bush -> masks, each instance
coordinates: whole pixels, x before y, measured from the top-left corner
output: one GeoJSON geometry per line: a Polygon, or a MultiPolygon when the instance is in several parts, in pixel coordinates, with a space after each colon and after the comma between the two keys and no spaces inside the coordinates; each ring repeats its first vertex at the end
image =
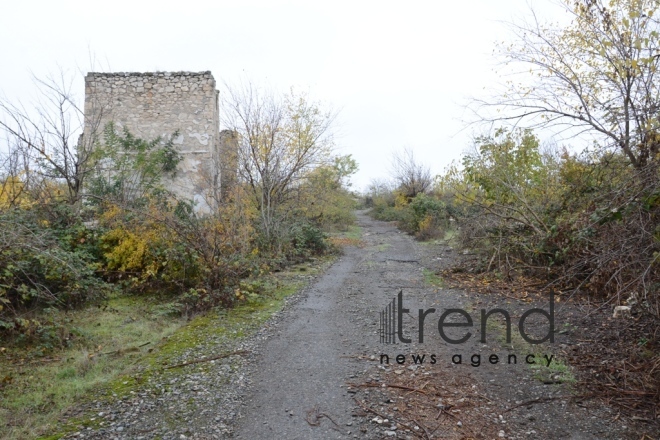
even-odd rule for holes
{"type": "MultiPolygon", "coordinates": [[[[77,242],[72,242],[72,238],[78,234],[67,234],[52,228],[48,222],[39,216],[39,212],[35,210],[9,209],[0,212],[0,228],[4,231],[0,240],[0,325],[0,331],[21,332],[28,326],[26,322],[17,320],[20,312],[28,308],[52,306],[63,308],[75,307],[85,303],[103,300],[110,291],[111,286],[102,281],[97,275],[98,266],[94,257],[83,245],[85,234],[77,242]]],[[[69,231],[80,233],[85,229],[79,222],[69,231]]]]}
{"type": "Polygon", "coordinates": [[[498,131],[495,136],[477,139],[477,153],[465,157],[463,170],[452,169],[443,179],[442,188],[446,197],[453,197],[451,208],[458,219],[461,243],[482,255],[483,270],[497,269],[506,275],[516,271],[549,276],[555,285],[565,289],[574,289],[621,301],[633,293],[656,307],[655,313],[660,313],[660,284],[656,281],[660,274],[660,176],[657,165],[653,163],[644,168],[634,168],[625,157],[608,151],[586,152],[579,157],[565,152],[561,155],[540,153],[537,138],[529,131],[514,132],[498,131]]]}
{"type": "Polygon", "coordinates": [[[384,221],[396,221],[399,228],[413,235],[420,240],[427,240],[441,236],[448,221],[448,216],[444,202],[432,196],[422,193],[409,200],[403,193],[395,192],[392,197],[378,197],[373,199],[373,207],[370,214],[375,218],[384,221]]]}
{"type": "Polygon", "coordinates": [[[226,207],[214,217],[197,218],[190,210],[182,209],[180,205],[151,204],[146,212],[136,215],[133,210],[127,211],[116,207],[109,209],[101,218],[101,223],[107,230],[101,240],[104,256],[104,268],[109,279],[122,283],[134,293],[177,295],[182,314],[204,310],[218,305],[229,306],[235,299],[232,294],[234,288],[242,278],[253,273],[258,264],[257,255],[251,243],[254,231],[248,218],[238,221],[234,206],[226,207]]]}
{"type": "Polygon", "coordinates": [[[311,255],[317,255],[325,253],[328,249],[327,239],[327,235],[318,228],[308,223],[296,223],[292,228],[291,236],[292,252],[292,257],[308,257],[311,255]]]}
{"type": "Polygon", "coordinates": [[[547,240],[543,243],[551,264],[556,267],[557,282],[567,286],[576,287],[600,296],[610,297],[614,295],[628,297],[633,293],[641,299],[652,300],[656,307],[660,306],[660,245],[660,180],[657,168],[653,165],[640,169],[635,169],[611,156],[607,161],[577,161],[573,158],[564,160],[562,169],[566,190],[561,197],[567,209],[558,214],[547,240]],[[570,172],[578,168],[583,172],[578,177],[570,172]]]}
{"type": "Polygon", "coordinates": [[[410,208],[413,214],[413,219],[412,232],[414,232],[417,239],[426,240],[441,236],[448,220],[445,204],[441,201],[435,198],[422,193],[416,196],[410,203],[410,208]]]}

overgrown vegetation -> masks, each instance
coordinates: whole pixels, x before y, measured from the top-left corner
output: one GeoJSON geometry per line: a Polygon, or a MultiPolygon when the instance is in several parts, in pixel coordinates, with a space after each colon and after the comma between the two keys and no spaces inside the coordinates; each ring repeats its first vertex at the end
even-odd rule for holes
{"type": "Polygon", "coordinates": [[[404,150],[402,154],[394,153],[392,160],[392,182],[374,180],[370,186],[367,198],[367,206],[371,207],[372,216],[380,220],[397,222],[398,227],[421,240],[443,237],[449,225],[449,216],[444,202],[437,197],[432,190],[432,181],[429,168],[418,163],[410,150],[404,150]]]}
{"type": "Polygon", "coordinates": [[[546,273],[558,288],[578,290],[609,298],[615,295],[620,302],[634,293],[647,305],[657,307],[658,277],[660,194],[659,176],[655,163],[641,169],[631,166],[624,156],[615,152],[587,152],[573,155],[566,151],[541,153],[538,139],[529,131],[513,132],[499,131],[494,137],[481,138],[477,140],[475,153],[465,157],[462,169],[453,168],[441,182],[445,194],[450,196],[461,227],[460,238],[463,245],[481,252],[484,257],[484,270],[496,269],[510,277],[516,271],[546,273]]]}
{"type": "Polygon", "coordinates": [[[490,98],[478,97],[472,102],[480,120],[487,121],[490,131],[474,140],[473,148],[420,194],[411,195],[394,169],[392,183],[374,180],[366,200],[376,218],[397,221],[400,228],[425,239],[419,212],[434,212],[452,234],[452,244],[470,253],[470,267],[457,267],[444,273],[450,283],[455,272],[467,272],[461,285],[476,293],[484,283],[486,293],[511,292],[525,300],[530,286],[566,297],[595,299],[600,305],[626,305],[632,308],[631,318],[606,322],[602,316],[581,322],[593,335],[589,344],[578,344],[552,368],[536,366],[539,379],[549,383],[579,381],[580,386],[618,406],[622,412],[653,424],[657,413],[660,355],[644,346],[657,347],[660,310],[660,151],[659,132],[660,84],[655,76],[660,66],[660,3],[654,0],[566,1],[560,3],[572,21],[564,27],[542,23],[534,13],[531,21],[512,25],[514,41],[504,42],[498,47],[507,76],[506,89],[490,98]],[[537,135],[547,126],[581,141],[590,140],[586,149],[542,146],[537,135]],[[607,359],[594,367],[591,355],[607,359]],[[500,288],[491,291],[490,280],[497,280],[500,288]]]}
{"type": "Polygon", "coordinates": [[[0,423],[3,428],[3,438],[36,438],[44,433],[45,425],[54,423],[68,407],[78,402],[88,393],[113,380],[117,373],[124,370],[187,321],[181,318],[163,319],[161,304],[148,297],[111,295],[102,307],[90,307],[67,311],[51,308],[41,312],[40,340],[27,346],[4,346],[0,354],[1,384],[0,423]]]}
{"type": "MultiPolygon", "coordinates": [[[[565,2],[565,8],[574,21],[562,29],[536,21],[513,25],[514,43],[502,45],[500,52],[507,66],[525,66],[502,94],[490,99],[476,99],[476,108],[485,120],[502,124],[512,121],[538,128],[552,125],[594,134],[592,145],[578,153],[568,148],[542,147],[534,129],[500,128],[475,139],[473,148],[430,185],[412,194],[395,157],[391,182],[374,181],[366,198],[376,219],[396,221],[400,228],[422,239],[437,237],[451,224],[457,227],[456,243],[480,255],[479,271],[495,271],[510,280],[522,274],[545,278],[554,289],[573,294],[588,294],[616,304],[630,304],[659,316],[660,312],[660,181],[658,141],[660,90],[654,76],[660,66],[658,3],[653,1],[621,0],[605,2],[565,2]],[[498,108],[495,117],[486,110],[498,108]]],[[[408,175],[424,175],[421,164],[405,167],[408,175]]]]}
{"type": "MultiPolygon", "coordinates": [[[[354,197],[349,190],[349,178],[358,168],[352,157],[333,155],[332,115],[304,95],[268,96],[268,107],[282,122],[271,126],[264,113],[251,114],[250,122],[260,127],[268,126],[270,136],[254,136],[253,132],[235,127],[236,160],[223,165],[223,172],[240,172],[223,180],[228,182],[208,214],[199,215],[193,200],[176,196],[168,187],[182,159],[173,142],[178,133],[165,138],[143,139],[111,123],[104,127],[85,120],[91,131],[77,142],[76,120],[82,126],[83,119],[66,88],[57,83],[40,82],[53,107],[38,107],[34,118],[23,107],[0,102],[1,117],[8,148],[0,167],[0,349],[2,370],[0,377],[0,426],[16,426],[15,437],[27,438],[86,393],[114,379],[123,369],[126,358],[143,351],[141,343],[154,344],[200,312],[236,309],[250,312],[254,324],[264,321],[300,283],[292,282],[263,287],[273,272],[286,273],[286,267],[337,251],[338,246],[328,239],[328,233],[348,230],[353,222],[354,197]]],[[[238,113],[256,102],[240,101],[240,94],[233,94],[238,113]]]]}
{"type": "Polygon", "coordinates": [[[298,290],[334,260],[333,256],[323,256],[313,264],[307,263],[291,266],[280,272],[242,280],[238,287],[240,302],[230,309],[218,308],[206,314],[200,314],[190,320],[180,317],[167,298],[158,299],[151,295],[112,294],[102,307],[82,308],[70,311],[48,309],[44,311],[44,321],[49,323],[49,337],[52,343],[66,348],[54,351],[45,347],[43,341],[28,348],[15,346],[0,348],[0,392],[3,398],[0,402],[0,424],[3,428],[3,439],[31,439],[50,434],[54,439],[79,430],[80,426],[99,427],[104,423],[97,410],[89,414],[78,414],[73,417],[62,417],[68,408],[92,396],[96,400],[122,398],[136,391],[155,375],[163,383],[180,373],[179,369],[163,369],[168,365],[176,364],[182,355],[209,338],[220,337],[229,344],[254,332],[276,311],[282,308],[285,299],[298,290]]]}
{"type": "Polygon", "coordinates": [[[656,162],[641,168],[633,167],[625,156],[615,151],[586,151],[579,154],[549,149],[542,150],[537,137],[529,130],[508,131],[501,128],[492,135],[476,138],[474,151],[464,156],[463,161],[438,178],[432,192],[407,199],[399,189],[372,197],[374,216],[379,219],[398,222],[399,227],[421,239],[438,237],[453,219],[458,231],[455,239],[459,245],[481,255],[479,271],[497,271],[510,280],[521,274],[544,278],[558,290],[580,292],[621,303],[625,301],[644,307],[647,312],[659,313],[660,282],[660,178],[656,162]]]}
{"type": "Polygon", "coordinates": [[[237,293],[240,280],[335,250],[327,240],[327,232],[348,227],[353,221],[352,208],[355,202],[348,189],[350,177],[358,168],[351,156],[333,156],[332,129],[333,115],[304,95],[292,93],[286,96],[229,93],[233,100],[226,113],[230,122],[249,114],[249,126],[235,126],[237,179],[222,190],[223,197],[210,215],[198,215],[193,201],[177,197],[168,188],[168,181],[175,176],[181,157],[173,145],[178,132],[165,139],[142,139],[111,123],[101,129],[86,121],[92,129],[77,146],[72,140],[76,134],[71,121],[80,115],[67,90],[56,83],[43,83],[46,96],[54,95],[54,109],[39,107],[37,114],[50,119],[35,121],[19,106],[2,103],[5,119],[1,122],[10,143],[0,174],[0,223],[4,232],[0,248],[0,336],[4,339],[38,340],[41,330],[40,311],[47,307],[65,309],[102,302],[112,293],[154,296],[168,301],[171,314],[187,316],[217,306],[230,307],[244,297],[237,293]]]}

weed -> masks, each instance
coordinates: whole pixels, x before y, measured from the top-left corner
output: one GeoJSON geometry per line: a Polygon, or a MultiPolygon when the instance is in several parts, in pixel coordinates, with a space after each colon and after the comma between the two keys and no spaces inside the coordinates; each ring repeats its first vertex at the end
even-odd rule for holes
{"type": "Polygon", "coordinates": [[[565,383],[572,384],[576,382],[576,380],[570,367],[561,359],[555,356],[549,364],[543,356],[542,354],[537,353],[535,356],[535,363],[530,365],[530,368],[535,372],[534,377],[544,383],[565,383]]]}
{"type": "Polygon", "coordinates": [[[364,243],[362,239],[362,228],[356,225],[352,225],[344,232],[328,234],[329,238],[328,240],[332,246],[333,246],[338,250],[344,246],[350,246],[363,247],[364,243]]]}
{"type": "Polygon", "coordinates": [[[428,269],[423,269],[423,274],[425,282],[430,285],[437,287],[444,287],[444,280],[434,272],[428,269]]]}
{"type": "Polygon", "coordinates": [[[171,334],[185,322],[180,319],[161,320],[153,311],[158,305],[142,297],[111,297],[107,308],[91,308],[66,312],[50,310],[50,318],[64,328],[71,343],[46,350],[42,347],[30,348],[13,345],[6,348],[0,357],[0,371],[12,378],[11,383],[3,387],[0,393],[0,425],[4,429],[3,438],[12,439],[37,438],[62,415],[65,410],[78,402],[102,384],[107,383],[127,369],[127,359],[136,359],[142,350],[130,351],[126,350],[148,342],[154,344],[171,334]]]}
{"type": "Polygon", "coordinates": [[[363,231],[360,226],[353,225],[349,227],[347,231],[342,234],[345,238],[357,240],[361,240],[363,231]]]}

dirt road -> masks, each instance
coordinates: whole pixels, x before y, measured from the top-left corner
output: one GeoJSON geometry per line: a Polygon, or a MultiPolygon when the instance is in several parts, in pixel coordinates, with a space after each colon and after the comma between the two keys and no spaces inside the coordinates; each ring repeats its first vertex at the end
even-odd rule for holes
{"type": "Polygon", "coordinates": [[[267,438],[312,439],[349,438],[359,432],[354,416],[354,394],[347,391],[347,382],[364,375],[371,366],[362,360],[380,352],[378,319],[380,311],[400,288],[407,287],[430,292],[424,285],[419,246],[391,225],[374,221],[360,213],[359,224],[363,229],[364,248],[348,248],[342,258],[326,272],[324,276],[308,290],[306,298],[289,311],[277,334],[272,338],[264,349],[254,382],[254,387],[236,437],[247,439],[267,438]]]}
{"type": "MultiPolygon", "coordinates": [[[[306,291],[304,298],[286,312],[275,333],[261,348],[249,396],[245,401],[235,438],[248,439],[435,438],[524,438],[537,437],[582,439],[629,438],[625,425],[613,423],[610,410],[596,403],[572,400],[576,392],[565,383],[562,368],[532,369],[526,362],[531,354],[553,364],[557,344],[567,344],[566,338],[534,346],[505,343],[505,333],[492,326],[488,327],[487,343],[480,343],[479,308],[508,308],[514,321],[513,332],[517,332],[517,318],[534,304],[471,296],[463,291],[443,288],[433,273],[450,264],[457,254],[447,246],[419,244],[390,224],[376,221],[359,212],[358,219],[363,233],[364,247],[347,248],[344,256],[306,291]],[[439,336],[438,316],[443,309],[464,308],[474,319],[471,338],[462,344],[448,343],[439,336]],[[379,336],[380,314],[400,291],[408,313],[403,314],[403,336],[411,339],[412,343],[382,344],[379,336]],[[436,308],[428,314],[423,343],[419,343],[418,309],[436,308]]],[[[540,339],[548,325],[538,313],[537,321],[530,320],[525,324],[531,336],[540,339]]],[[[465,327],[445,328],[446,336],[454,342],[467,334],[465,327]]],[[[455,314],[448,322],[466,322],[466,318],[455,314]]],[[[535,305],[548,311],[549,303],[535,305]]],[[[558,313],[556,326],[560,325],[561,317],[558,313]]]]}
{"type": "Polygon", "coordinates": [[[153,370],[136,390],[122,396],[109,395],[83,404],[68,416],[79,419],[91,414],[88,423],[65,437],[72,439],[159,439],[163,440],[236,438],[246,440],[275,439],[439,439],[548,438],[559,439],[640,439],[649,425],[638,431],[631,421],[571,384],[572,372],[560,357],[588,339],[589,326],[580,328],[568,323],[567,314],[577,310],[557,305],[554,310],[554,343],[525,344],[517,325],[530,309],[538,308],[524,323],[525,336],[538,340],[549,334],[550,302],[541,296],[532,301],[499,294],[483,294],[446,287],[437,273],[468,257],[444,244],[420,244],[388,223],[373,221],[363,212],[357,213],[364,246],[345,248],[345,254],[302,292],[291,297],[284,309],[245,339],[198,334],[198,342],[169,363],[176,365],[215,354],[241,353],[180,368],[153,370]],[[481,341],[481,311],[498,308],[511,315],[511,341],[507,343],[505,314],[497,312],[487,320],[485,343],[481,341]],[[424,319],[423,341],[420,341],[420,309],[424,319]]]}

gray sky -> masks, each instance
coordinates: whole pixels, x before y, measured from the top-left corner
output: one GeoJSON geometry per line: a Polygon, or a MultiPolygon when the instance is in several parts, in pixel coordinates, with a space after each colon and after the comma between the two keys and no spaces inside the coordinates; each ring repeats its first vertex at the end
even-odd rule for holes
{"type": "MultiPolygon", "coordinates": [[[[62,70],[75,76],[76,91],[82,100],[83,73],[89,71],[211,71],[222,89],[222,82],[235,83],[244,78],[282,90],[295,86],[309,91],[312,96],[341,111],[337,126],[339,153],[353,155],[361,167],[353,181],[357,190],[365,187],[372,178],[387,176],[392,152],[405,146],[413,148],[416,156],[438,174],[467,147],[476,128],[465,128],[464,120],[472,117],[463,109],[469,98],[492,92],[500,78],[494,73],[495,61],[492,55],[495,41],[509,38],[502,22],[526,15],[529,8],[526,0],[477,0],[461,2],[420,1],[236,1],[181,0],[92,2],[87,0],[5,2],[0,13],[0,92],[10,99],[28,101],[34,90],[30,76],[44,77],[62,70]]],[[[545,1],[536,1],[533,8],[551,12],[545,1]]]]}

